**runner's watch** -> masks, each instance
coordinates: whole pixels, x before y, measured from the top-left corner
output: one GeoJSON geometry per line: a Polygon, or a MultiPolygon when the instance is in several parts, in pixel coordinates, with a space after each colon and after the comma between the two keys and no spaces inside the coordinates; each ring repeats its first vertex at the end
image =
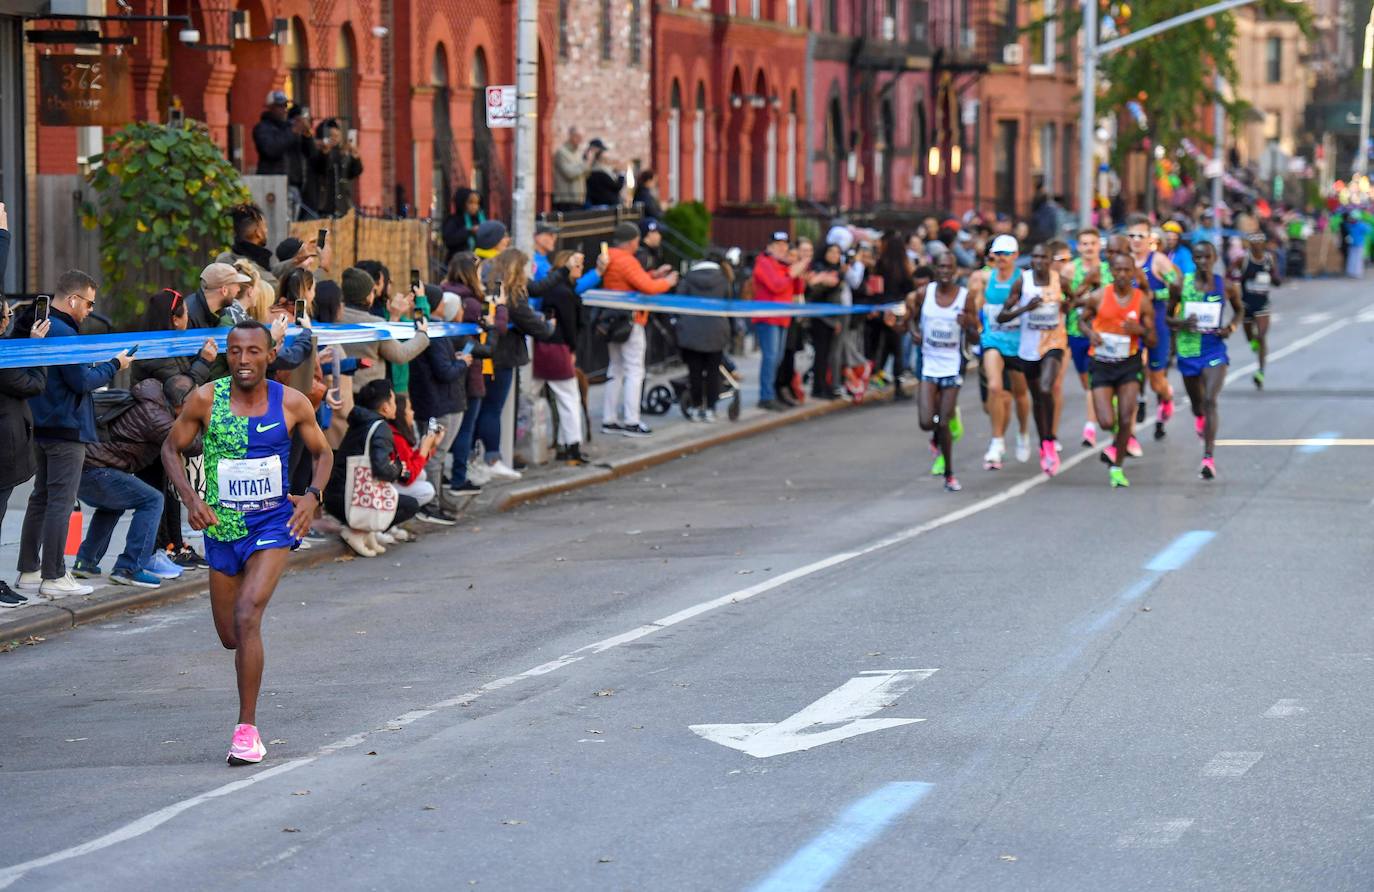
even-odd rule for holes
{"type": "Polygon", "coordinates": [[[316,499],[318,504],[322,504],[322,498],[321,491],[315,486],[312,485],[307,487],[304,494],[313,495],[316,499]]]}

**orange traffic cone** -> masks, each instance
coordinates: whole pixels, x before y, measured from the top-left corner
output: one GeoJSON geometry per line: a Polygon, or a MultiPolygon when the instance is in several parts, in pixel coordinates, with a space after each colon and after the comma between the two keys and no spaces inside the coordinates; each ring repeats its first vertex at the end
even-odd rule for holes
{"type": "Polygon", "coordinates": [[[77,554],[83,539],[83,515],[79,501],[74,504],[73,511],[69,519],[69,527],[64,552],[66,556],[73,557],[77,554]]]}

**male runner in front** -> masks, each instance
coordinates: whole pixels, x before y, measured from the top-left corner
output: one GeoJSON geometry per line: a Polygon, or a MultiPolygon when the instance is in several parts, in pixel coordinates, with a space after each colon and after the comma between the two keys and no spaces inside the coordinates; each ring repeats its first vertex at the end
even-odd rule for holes
{"type": "Polygon", "coordinates": [[[1018,359],[1030,390],[1033,410],[1040,439],[1040,466],[1047,475],[1053,476],[1059,468],[1054,429],[1055,403],[1055,384],[1058,379],[1067,342],[1064,318],[1065,303],[1062,296],[1058,274],[1051,266],[1051,244],[1039,244],[1031,250],[1031,268],[1014,282],[1009,296],[997,319],[1003,324],[1016,320],[1021,324],[1018,359]]]}
{"type": "Polygon", "coordinates": [[[1016,263],[1019,247],[1014,236],[1003,234],[994,239],[989,250],[991,265],[970,275],[968,287],[974,310],[980,314],[982,329],[981,338],[980,377],[985,387],[984,406],[991,423],[991,440],[983,461],[986,471],[1002,468],[1005,452],[1004,438],[1014,403],[1021,430],[1016,447],[1018,460],[1025,461],[1029,459],[1029,443],[1027,427],[1028,401],[1025,379],[1017,368],[1016,357],[1019,347],[1019,323],[1003,324],[996,321],[1016,279],[1016,263]]]}
{"type": "Polygon", "coordinates": [[[309,527],[332,469],[332,454],[307,396],[266,377],[268,365],[277,354],[269,329],[254,320],[235,325],[228,334],[226,356],[231,376],[200,386],[188,398],[162,449],[163,464],[187,511],[191,528],[205,531],[205,556],[210,566],[211,607],[216,630],[224,647],[234,651],[240,711],[227,759],[230,766],[261,762],[266,751],[254,722],[264,660],[261,627],[263,613],[284,568],[288,552],[296,548],[309,527]],[[313,458],[313,479],[303,495],[289,495],[288,470],[292,433],[299,432],[313,458]],[[181,455],[203,431],[206,498],[202,499],[187,478],[181,455]]]}
{"type": "Polygon", "coordinates": [[[1267,335],[1270,323],[1270,288],[1281,286],[1281,280],[1276,257],[1267,247],[1265,234],[1257,231],[1247,235],[1249,252],[1234,265],[1231,275],[1240,281],[1244,306],[1244,328],[1252,350],[1258,356],[1258,368],[1252,379],[1256,389],[1263,389],[1267,356],[1267,335]]]}
{"type": "MultiPolygon", "coordinates": [[[[1089,228],[1078,232],[1079,257],[1073,260],[1068,292],[1072,297],[1072,306],[1067,319],[1067,334],[1072,360],[1085,396],[1087,416],[1082,436],[1082,445],[1092,449],[1096,444],[1097,426],[1089,374],[1090,363],[1089,340],[1081,331],[1079,325],[1080,310],[1089,294],[1113,281],[1108,263],[1101,257],[1102,243],[1098,230],[1089,228]]],[[[1062,409],[1062,402],[1056,409],[1062,409]]]]}
{"type": "Polygon", "coordinates": [[[1194,274],[1186,278],[1181,296],[1170,300],[1168,322],[1176,333],[1179,370],[1189,397],[1198,434],[1205,442],[1199,477],[1209,480],[1216,476],[1213,454],[1219,421],[1217,400],[1224,385],[1229,361],[1225,341],[1234,331],[1237,320],[1243,318],[1244,311],[1239,284],[1212,272],[1216,259],[1216,249],[1210,242],[1197,244],[1195,249],[1198,265],[1194,274]],[[1229,301],[1233,312],[1231,321],[1222,325],[1223,309],[1229,301]]]}
{"type": "Polygon", "coordinates": [[[979,329],[978,315],[969,301],[968,291],[956,282],[957,262],[950,251],[934,260],[935,282],[928,285],[918,299],[913,320],[913,340],[921,347],[920,422],[921,430],[932,431],[937,440],[940,454],[936,464],[944,478],[946,491],[957,492],[962,488],[953,472],[951,423],[955,416],[963,369],[962,336],[976,337],[979,329]]]}
{"type": "Polygon", "coordinates": [[[1148,351],[1148,377],[1150,386],[1159,401],[1154,436],[1157,440],[1165,437],[1165,425],[1174,413],[1173,393],[1167,374],[1170,359],[1171,331],[1167,324],[1167,304],[1170,297],[1181,292],[1181,277],[1172,263],[1162,252],[1153,250],[1151,241],[1154,236],[1147,218],[1137,214],[1128,218],[1127,235],[1136,267],[1144,272],[1153,301],[1153,313],[1156,329],[1154,340],[1148,351]]]}
{"type": "Polygon", "coordinates": [[[1079,325],[1090,337],[1093,360],[1091,375],[1098,419],[1112,418],[1114,399],[1117,429],[1114,444],[1104,448],[1101,459],[1109,465],[1109,483],[1114,488],[1130,486],[1122,468],[1134,423],[1133,407],[1140,387],[1141,345],[1150,346],[1155,337],[1152,303],[1140,289],[1125,285],[1133,282],[1134,261],[1129,254],[1113,254],[1111,260],[1114,282],[1093,295],[1084,306],[1079,325]],[[1123,300],[1117,289],[1128,292],[1123,300]]]}

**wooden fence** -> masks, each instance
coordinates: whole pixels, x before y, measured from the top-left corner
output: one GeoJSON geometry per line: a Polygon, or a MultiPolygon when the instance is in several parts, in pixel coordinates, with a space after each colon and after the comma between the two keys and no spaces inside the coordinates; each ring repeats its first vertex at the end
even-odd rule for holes
{"type": "Polygon", "coordinates": [[[354,265],[360,260],[378,260],[389,269],[395,282],[407,282],[410,269],[420,270],[423,277],[429,279],[431,226],[428,221],[416,219],[385,219],[359,216],[352,211],[340,218],[290,223],[290,234],[305,241],[315,239],[320,228],[329,228],[333,262],[331,273],[337,276],[346,268],[354,265]]]}

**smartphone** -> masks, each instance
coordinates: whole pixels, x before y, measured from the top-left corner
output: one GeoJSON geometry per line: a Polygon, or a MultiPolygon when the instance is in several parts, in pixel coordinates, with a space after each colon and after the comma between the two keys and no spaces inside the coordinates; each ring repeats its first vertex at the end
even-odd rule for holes
{"type": "Polygon", "coordinates": [[[600,255],[604,257],[608,255],[608,243],[603,240],[600,244],[600,255]]]}
{"type": "Polygon", "coordinates": [[[139,346],[138,344],[134,344],[134,345],[128,348],[126,352],[130,356],[132,356],[138,352],[139,346]]]}
{"type": "Polygon", "coordinates": [[[326,228],[320,228],[317,233],[317,247],[322,250],[324,248],[329,230],[326,228]]]}
{"type": "Polygon", "coordinates": [[[412,268],[410,271],[411,290],[421,287],[420,271],[417,269],[412,268]]]}
{"type": "Polygon", "coordinates": [[[44,321],[48,319],[50,314],[50,306],[52,295],[46,294],[40,294],[35,298],[34,305],[35,321],[44,321]]]}
{"type": "Polygon", "coordinates": [[[432,435],[438,433],[440,429],[439,423],[436,417],[429,417],[426,432],[426,436],[432,435]]]}
{"type": "Polygon", "coordinates": [[[350,128],[347,132],[347,138],[349,143],[356,146],[358,142],[358,130],[355,128],[350,128]]]}
{"type": "Polygon", "coordinates": [[[306,318],[307,310],[307,303],[305,299],[301,298],[295,301],[295,316],[298,323],[302,320],[306,318]]]}
{"type": "Polygon", "coordinates": [[[412,315],[413,323],[417,329],[420,322],[425,319],[425,315],[423,309],[417,307],[413,310],[412,315]]]}
{"type": "Polygon", "coordinates": [[[462,355],[470,357],[472,355],[474,348],[474,342],[469,339],[460,352],[462,355]]]}

